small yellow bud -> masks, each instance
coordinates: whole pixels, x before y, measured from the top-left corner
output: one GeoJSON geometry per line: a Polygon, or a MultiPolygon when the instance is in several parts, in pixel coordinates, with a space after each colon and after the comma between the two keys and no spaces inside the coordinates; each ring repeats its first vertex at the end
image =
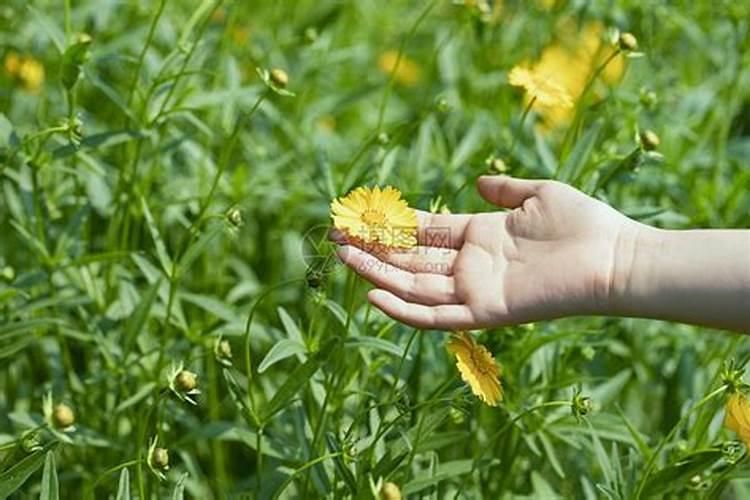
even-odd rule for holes
{"type": "Polygon", "coordinates": [[[628,32],[620,34],[618,41],[618,45],[620,49],[624,51],[629,52],[633,51],[637,49],[638,43],[636,37],[632,34],[628,32]]]}
{"type": "Polygon", "coordinates": [[[394,483],[390,482],[386,482],[381,488],[379,494],[381,500],[401,500],[402,496],[401,492],[398,486],[394,483]]]}
{"type": "Polygon", "coordinates": [[[150,459],[152,464],[154,468],[161,469],[167,469],[169,465],[169,453],[167,449],[158,447],[153,449],[150,459]]]}
{"type": "Polygon", "coordinates": [[[175,378],[175,386],[179,391],[184,392],[189,392],[197,388],[197,379],[196,374],[186,370],[181,370],[175,378]]]}
{"type": "Polygon", "coordinates": [[[642,146],[644,150],[648,151],[652,151],[658,148],[660,144],[660,139],[657,134],[650,130],[645,130],[640,133],[640,141],[642,146]]]}
{"type": "Polygon", "coordinates": [[[289,80],[287,73],[283,69],[275,68],[270,71],[270,79],[277,87],[282,88],[286,88],[288,84],[289,80]]]}
{"type": "Polygon", "coordinates": [[[68,406],[64,404],[58,404],[53,410],[52,418],[53,418],[54,425],[58,428],[64,429],[72,426],[75,422],[75,416],[73,410],[68,406]]]}
{"type": "Polygon", "coordinates": [[[233,355],[230,343],[226,340],[221,340],[218,345],[216,351],[219,356],[223,359],[231,359],[233,355]]]}
{"type": "Polygon", "coordinates": [[[243,223],[241,211],[237,208],[231,208],[227,213],[227,217],[230,223],[236,227],[240,227],[243,223]]]}
{"type": "Polygon", "coordinates": [[[502,159],[498,158],[491,157],[486,163],[488,167],[490,172],[498,174],[503,174],[507,172],[508,168],[506,164],[502,159]]]}

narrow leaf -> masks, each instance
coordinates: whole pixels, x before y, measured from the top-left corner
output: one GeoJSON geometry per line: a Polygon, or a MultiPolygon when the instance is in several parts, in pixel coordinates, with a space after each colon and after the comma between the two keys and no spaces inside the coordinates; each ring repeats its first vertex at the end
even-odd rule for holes
{"type": "Polygon", "coordinates": [[[43,473],[41,488],[40,500],[59,500],[59,486],[57,472],[55,463],[54,452],[50,450],[46,455],[43,473]]]}
{"type": "Polygon", "coordinates": [[[306,350],[305,346],[296,340],[286,339],[282,339],[273,345],[258,367],[258,373],[262,373],[275,364],[291,356],[299,354],[306,355],[306,350]]]}

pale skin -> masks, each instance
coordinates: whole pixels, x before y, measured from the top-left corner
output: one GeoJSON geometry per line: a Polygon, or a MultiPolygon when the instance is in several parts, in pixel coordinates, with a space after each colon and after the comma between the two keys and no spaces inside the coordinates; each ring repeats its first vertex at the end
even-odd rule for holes
{"type": "Polygon", "coordinates": [[[450,330],[496,327],[578,315],[628,316],[661,319],[750,333],[750,230],[661,230],[629,219],[611,207],[564,184],[554,181],[518,179],[505,176],[482,176],[478,182],[479,192],[486,200],[509,211],[468,214],[434,214],[418,211],[418,247],[405,252],[370,253],[337,237],[339,259],[377,287],[367,294],[371,303],[392,318],[418,328],[450,330]]]}

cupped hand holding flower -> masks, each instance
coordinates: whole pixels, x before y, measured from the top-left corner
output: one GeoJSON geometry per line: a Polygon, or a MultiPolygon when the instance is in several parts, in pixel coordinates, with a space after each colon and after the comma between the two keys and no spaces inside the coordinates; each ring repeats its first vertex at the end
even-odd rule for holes
{"type": "MultiPolygon", "coordinates": [[[[488,201],[509,211],[469,214],[432,214],[416,210],[416,246],[402,245],[400,250],[367,245],[367,240],[340,235],[338,254],[342,261],[376,286],[368,295],[370,302],[390,316],[415,327],[448,330],[508,325],[567,316],[596,314],[649,317],[738,330],[750,327],[750,231],[670,231],[653,228],[627,218],[609,206],[567,185],[555,181],[518,179],[505,176],[482,176],[478,182],[479,193],[488,201]]],[[[350,222],[358,220],[381,223],[375,212],[348,212],[350,222]]],[[[402,204],[395,214],[404,222],[402,204]]],[[[405,235],[413,234],[407,226],[405,235]]]]}

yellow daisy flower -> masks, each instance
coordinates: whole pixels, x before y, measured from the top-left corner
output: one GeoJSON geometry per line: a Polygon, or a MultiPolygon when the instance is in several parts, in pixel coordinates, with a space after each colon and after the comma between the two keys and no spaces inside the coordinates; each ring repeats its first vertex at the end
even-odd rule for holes
{"type": "Polygon", "coordinates": [[[385,52],[379,57],[378,66],[381,72],[387,76],[393,75],[394,80],[398,83],[405,86],[414,86],[421,80],[421,69],[419,65],[402,53],[400,61],[398,58],[398,52],[394,50],[390,50],[385,52]]]}
{"type": "Polygon", "coordinates": [[[725,407],[725,415],[724,426],[737,434],[746,445],[750,452],[750,406],[745,395],[741,393],[734,393],[729,398],[725,407]]]}
{"type": "Polygon", "coordinates": [[[4,70],[19,83],[24,90],[31,93],[38,93],[41,89],[43,85],[45,77],[44,65],[32,57],[22,57],[13,52],[9,52],[6,56],[4,62],[4,70]]]}
{"type": "Polygon", "coordinates": [[[491,353],[483,346],[477,343],[473,336],[465,332],[456,332],[451,337],[446,346],[449,352],[456,356],[456,364],[464,381],[468,383],[473,393],[489,406],[497,406],[502,399],[502,387],[500,381],[500,370],[491,353]]]}
{"type": "Polygon", "coordinates": [[[416,246],[417,220],[416,212],[408,206],[407,202],[401,198],[401,192],[390,186],[381,189],[377,186],[372,189],[365,187],[357,188],[344,197],[334,200],[331,204],[331,210],[334,226],[348,237],[366,244],[373,244],[378,247],[383,246],[385,250],[393,248],[410,248],[416,246]]]}
{"type": "MultiPolygon", "coordinates": [[[[574,103],[578,101],[589,79],[597,68],[611,55],[612,49],[604,40],[605,26],[598,22],[587,23],[582,29],[568,18],[557,27],[557,42],[545,48],[538,59],[533,65],[533,70],[540,74],[555,75],[555,83],[566,91],[574,103]]],[[[569,106],[547,105],[535,106],[536,111],[541,114],[544,120],[545,129],[555,128],[569,123],[573,116],[573,109],[569,106]]],[[[623,56],[619,55],[610,61],[600,76],[601,80],[608,85],[614,84],[621,79],[624,73],[625,63],[623,56]]]]}
{"type": "Polygon", "coordinates": [[[548,74],[545,74],[537,70],[516,66],[511,71],[508,78],[511,85],[524,88],[530,97],[543,106],[559,106],[565,108],[569,108],[573,106],[573,102],[567,91],[548,74]]]}

